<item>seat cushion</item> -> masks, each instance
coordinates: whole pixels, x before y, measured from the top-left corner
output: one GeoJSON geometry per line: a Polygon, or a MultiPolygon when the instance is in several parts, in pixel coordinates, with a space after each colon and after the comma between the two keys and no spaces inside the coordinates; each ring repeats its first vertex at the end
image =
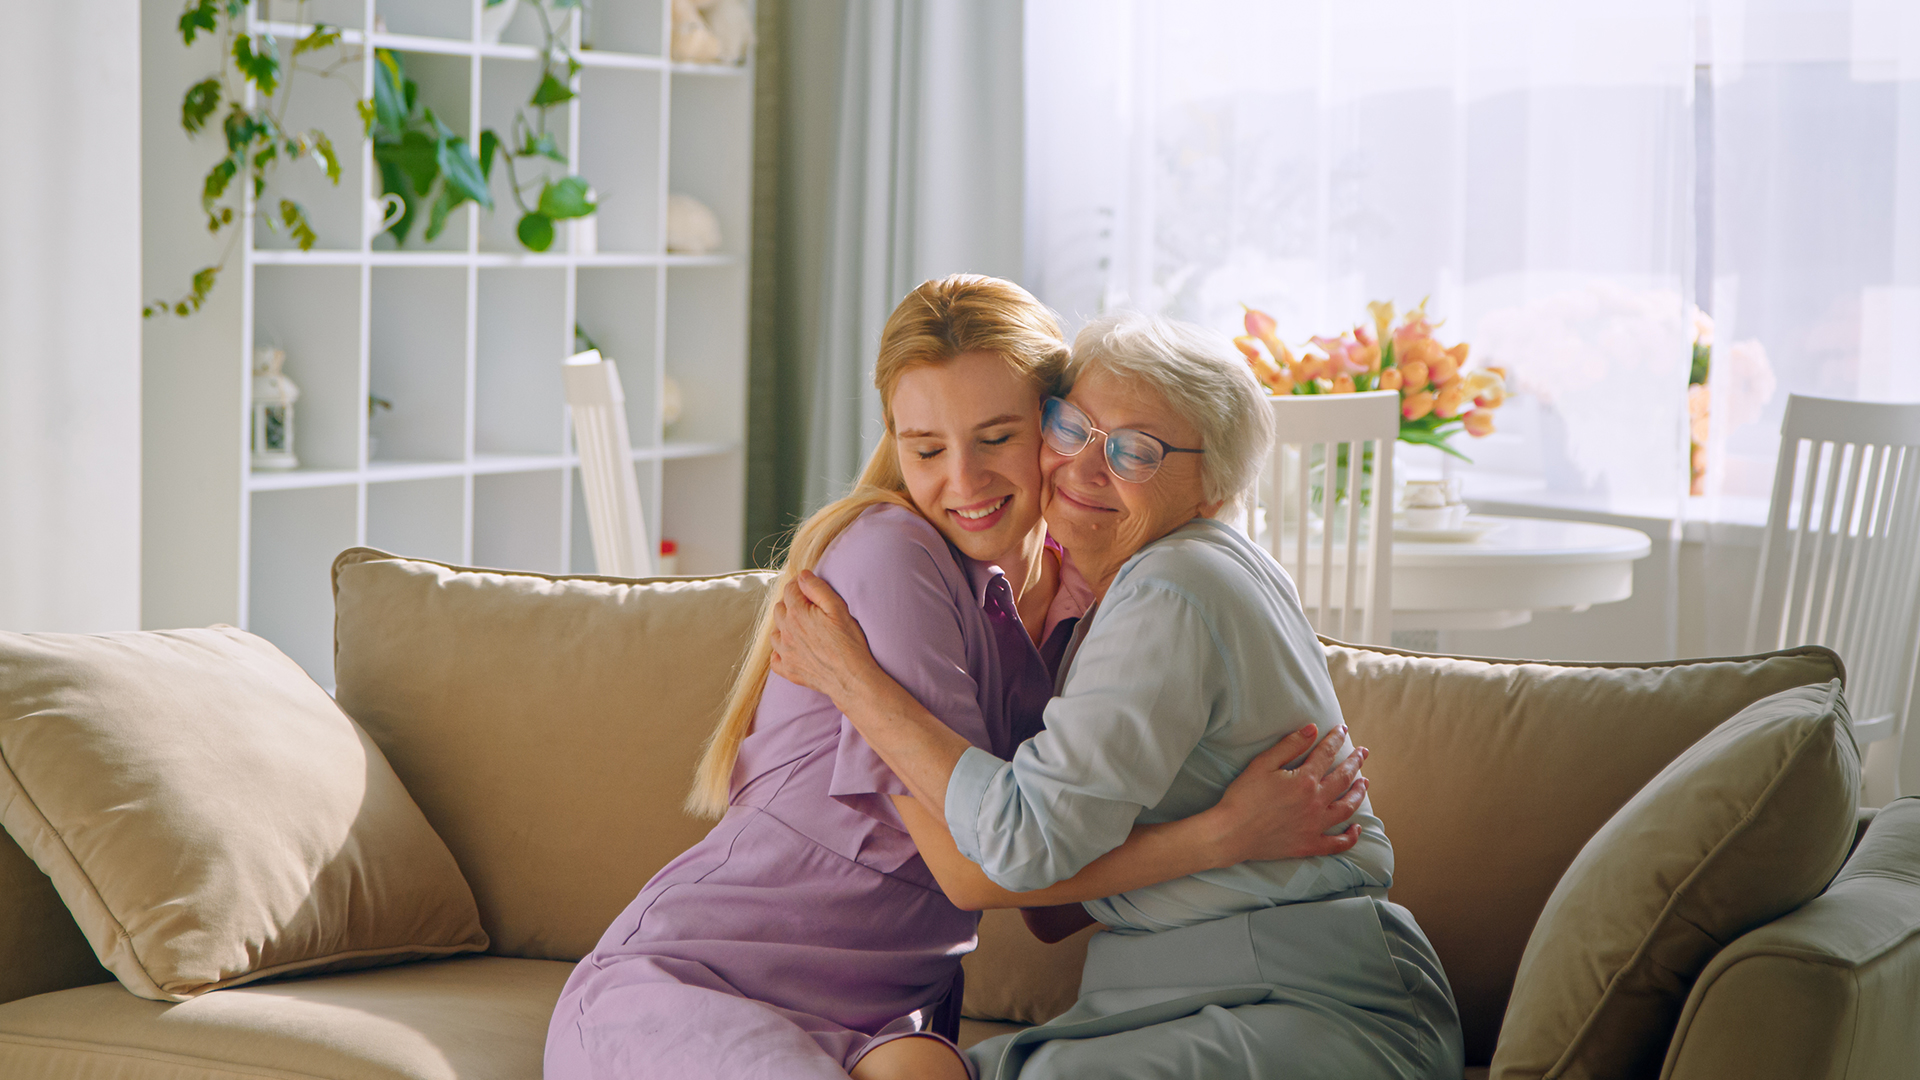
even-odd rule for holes
{"type": "Polygon", "coordinates": [[[177,1005],[143,1000],[110,983],[49,993],[0,1006],[0,1076],[13,1080],[229,1080],[240,1077],[315,1080],[539,1080],[548,1021],[572,964],[494,957],[463,958],[254,985],[211,993],[177,1005]]]}
{"type": "Polygon", "coordinates": [[[1853,841],[1861,769],[1838,679],[1827,684],[1782,691],[1750,706],[1682,753],[1641,790],[1589,841],[1558,883],[1533,931],[1521,963],[1491,1070],[1498,1080],[1657,1075],[1690,989],[1722,946],[1816,898],[1839,870],[1853,841]]]}
{"type": "Polygon", "coordinates": [[[1355,742],[1369,747],[1370,799],[1390,834],[1396,859],[1391,899],[1410,908],[1441,957],[1460,1008],[1470,1065],[1490,1061],[1516,970],[1534,924],[1559,879],[1589,838],[1652,777],[1692,744],[1751,703],[1787,688],[1828,682],[1843,673],[1834,653],[1814,647],[1752,657],[1634,664],[1565,664],[1436,656],[1327,642],[1331,676],[1355,742]]]}
{"type": "Polygon", "coordinates": [[[486,948],[473,896],[452,857],[375,745],[296,664],[263,639],[230,627],[98,634],[0,634],[0,821],[52,882],[103,964],[135,995],[172,1001],[274,975],[367,966],[486,948]]]}
{"type": "Polygon", "coordinates": [[[719,715],[761,608],[771,574],[643,581],[472,570],[352,548],[334,562],[336,699],[372,736],[447,844],[472,887],[495,955],[579,960],[658,869],[706,833],[712,823],[682,813],[696,760],[719,715]]]}

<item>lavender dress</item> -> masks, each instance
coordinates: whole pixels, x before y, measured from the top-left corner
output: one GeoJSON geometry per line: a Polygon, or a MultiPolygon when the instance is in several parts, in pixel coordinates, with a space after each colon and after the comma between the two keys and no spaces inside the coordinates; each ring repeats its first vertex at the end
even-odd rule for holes
{"type": "MultiPolygon", "coordinates": [[[[978,916],[952,906],[919,856],[888,798],[908,791],[825,696],[771,675],[733,773],[731,809],[707,837],[664,868],[649,882],[572,974],[557,1005],[546,1048],[546,1080],[612,1080],[631,1077],[843,1079],[855,1062],[876,1044],[912,1033],[951,1035],[957,1029],[961,956],[975,947],[978,916]]],[[[863,515],[831,545],[815,571],[844,597],[882,667],[936,715],[981,749],[1004,759],[1035,730],[1052,689],[1050,669],[1020,625],[1004,574],[958,554],[924,518],[898,507],[882,506],[863,515]]],[[[1077,581],[1057,598],[1049,624],[1085,609],[1088,593],[1077,581]]],[[[1072,629],[1049,625],[1049,655],[1072,629]]]]}

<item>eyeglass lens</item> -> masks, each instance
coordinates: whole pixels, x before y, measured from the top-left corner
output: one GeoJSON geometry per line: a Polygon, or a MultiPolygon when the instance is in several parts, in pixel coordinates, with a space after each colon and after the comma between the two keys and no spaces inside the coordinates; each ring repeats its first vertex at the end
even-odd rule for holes
{"type": "MultiPolygon", "coordinates": [[[[1144,433],[1128,429],[1105,432],[1105,456],[1108,466],[1118,479],[1135,483],[1143,483],[1152,477],[1163,461],[1164,453],[1160,445],[1144,433]]],[[[1098,431],[1083,411],[1065,400],[1056,397],[1048,399],[1043,410],[1043,434],[1050,447],[1062,455],[1073,456],[1083,451],[1098,431]]]]}

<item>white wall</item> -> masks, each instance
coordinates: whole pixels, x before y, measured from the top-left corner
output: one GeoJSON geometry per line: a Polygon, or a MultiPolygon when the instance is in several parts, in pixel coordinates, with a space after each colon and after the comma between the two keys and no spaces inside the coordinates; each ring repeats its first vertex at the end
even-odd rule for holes
{"type": "Polygon", "coordinates": [[[0,172],[0,629],[89,631],[136,628],[140,621],[141,454],[140,31],[137,6],[108,0],[10,4],[0,49],[0,138],[8,163],[0,172]]]}

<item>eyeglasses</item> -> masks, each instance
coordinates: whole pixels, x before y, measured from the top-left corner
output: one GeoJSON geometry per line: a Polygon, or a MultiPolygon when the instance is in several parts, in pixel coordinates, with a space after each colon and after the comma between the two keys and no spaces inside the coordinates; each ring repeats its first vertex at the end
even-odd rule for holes
{"type": "Polygon", "coordinates": [[[1105,461],[1115,478],[1132,483],[1144,483],[1153,477],[1164,461],[1165,455],[1173,453],[1204,453],[1204,450],[1175,447],[1150,434],[1132,429],[1119,429],[1108,432],[1093,427],[1089,418],[1081,409],[1059,397],[1049,397],[1043,406],[1042,433],[1048,447],[1064,456],[1076,456],[1085,449],[1096,435],[1105,438],[1105,461]]]}

